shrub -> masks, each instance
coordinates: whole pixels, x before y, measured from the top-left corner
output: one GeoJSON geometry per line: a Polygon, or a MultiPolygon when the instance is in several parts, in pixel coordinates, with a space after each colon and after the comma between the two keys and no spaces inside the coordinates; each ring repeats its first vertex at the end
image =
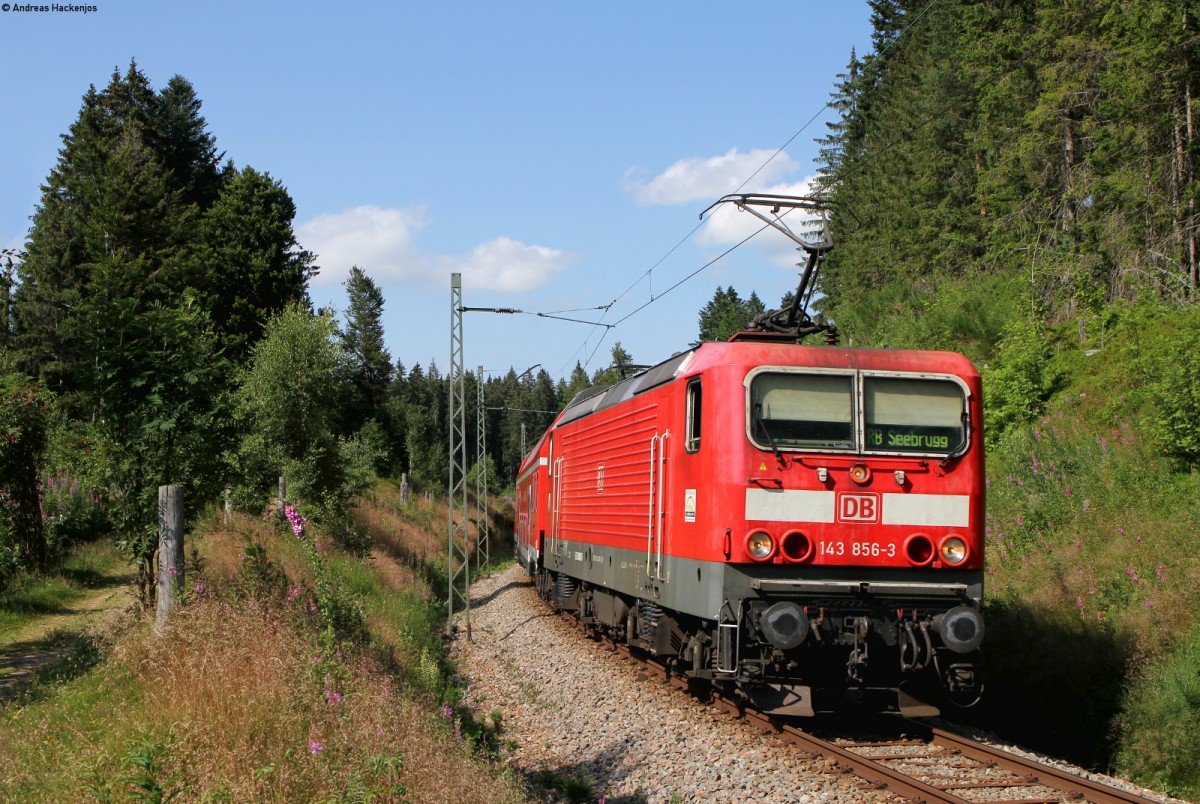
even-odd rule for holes
{"type": "Polygon", "coordinates": [[[1118,766],[1138,781],[1178,796],[1194,799],[1200,794],[1200,627],[1196,625],[1175,654],[1149,667],[1127,688],[1120,720],[1121,742],[1117,759],[1118,766]]]}
{"type": "Polygon", "coordinates": [[[1025,321],[1016,321],[1008,326],[994,364],[983,372],[985,399],[985,433],[989,445],[998,444],[1006,432],[1015,426],[1034,420],[1064,377],[1051,364],[1052,350],[1047,333],[1040,327],[1025,321]]]}
{"type": "Polygon", "coordinates": [[[1162,362],[1158,381],[1152,384],[1159,407],[1159,414],[1155,422],[1155,434],[1166,452],[1189,463],[1200,462],[1200,333],[1192,332],[1180,336],[1184,339],[1172,343],[1166,359],[1162,362]]]}
{"type": "Polygon", "coordinates": [[[48,547],[53,555],[60,555],[69,547],[80,542],[89,541],[109,533],[112,526],[99,494],[96,490],[85,488],[78,478],[61,475],[46,480],[42,486],[42,506],[47,528],[48,547]]]}

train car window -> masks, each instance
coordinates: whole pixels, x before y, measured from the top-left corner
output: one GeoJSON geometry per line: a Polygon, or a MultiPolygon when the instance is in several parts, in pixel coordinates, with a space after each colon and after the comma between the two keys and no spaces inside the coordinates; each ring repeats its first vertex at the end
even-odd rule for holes
{"type": "Polygon", "coordinates": [[[685,442],[687,452],[696,452],[700,449],[701,431],[702,387],[700,379],[696,378],[690,381],[687,388],[686,437],[685,442]]]}
{"type": "Polygon", "coordinates": [[[863,384],[866,447],[868,451],[893,452],[911,452],[929,454],[954,454],[961,450],[966,437],[965,426],[966,395],[961,386],[949,380],[866,376],[863,384]]]}
{"type": "Polygon", "coordinates": [[[853,449],[854,443],[852,376],[846,375],[789,373],[760,373],[752,379],[750,389],[750,404],[751,436],[756,444],[768,449],[794,448],[853,449]]]}

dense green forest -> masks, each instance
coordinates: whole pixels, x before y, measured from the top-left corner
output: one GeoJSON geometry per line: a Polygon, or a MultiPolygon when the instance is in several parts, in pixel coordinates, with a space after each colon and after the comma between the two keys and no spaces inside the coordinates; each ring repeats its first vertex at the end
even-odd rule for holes
{"type": "Polygon", "coordinates": [[[853,53],[830,98],[836,118],[822,139],[818,192],[831,202],[835,247],[821,268],[814,305],[853,346],[947,348],[966,353],[983,369],[988,453],[987,692],[978,723],[1020,735],[1021,740],[1192,798],[1200,793],[1200,385],[1200,182],[1196,98],[1200,83],[1200,19],[1190,0],[871,0],[874,35],[871,53],[853,53]]]}
{"type": "Polygon", "coordinates": [[[1196,93],[1200,77],[1200,25],[1194,4],[1181,0],[1029,0],[1002,2],[873,0],[874,50],[853,55],[830,100],[839,117],[822,140],[819,189],[839,210],[832,220],[837,246],[818,281],[823,310],[860,344],[948,346],[988,360],[1014,317],[1051,323],[1073,317],[1092,332],[1104,327],[1113,305],[1139,300],[1166,305],[1194,304],[1200,282],[1196,93]]]}
{"type": "MultiPolygon", "coordinates": [[[[1200,793],[1200,308],[1200,142],[1194,106],[1200,79],[1200,22],[1187,0],[872,1],[874,36],[870,53],[852,53],[830,101],[836,118],[822,139],[817,191],[831,202],[835,247],[817,275],[815,310],[852,345],[954,349],[974,359],[984,373],[988,456],[988,695],[978,719],[1094,766],[1117,769],[1177,794],[1200,793]]],[[[143,594],[150,596],[157,486],[183,484],[193,511],[226,497],[244,511],[260,512],[281,473],[308,516],[355,548],[348,507],[381,474],[436,492],[445,485],[448,383],[436,364],[402,366],[384,348],[382,294],[363,265],[345,279],[349,304],[341,316],[313,308],[306,286],[320,267],[294,236],[295,207],[280,179],[235,163],[219,150],[191,84],[177,76],[157,91],[135,64],[86,94],[44,186],[23,252],[4,254],[0,367],[0,582],[46,566],[78,540],[108,534],[140,568],[143,594]]],[[[554,379],[545,372],[466,377],[466,431],[475,433],[480,382],[486,420],[488,477],[496,492],[511,484],[523,447],[575,393],[593,383],[614,381],[633,360],[617,343],[609,370],[554,379]]],[[[765,308],[760,298],[727,287],[699,312],[698,341],[721,339],[765,308]]]]}

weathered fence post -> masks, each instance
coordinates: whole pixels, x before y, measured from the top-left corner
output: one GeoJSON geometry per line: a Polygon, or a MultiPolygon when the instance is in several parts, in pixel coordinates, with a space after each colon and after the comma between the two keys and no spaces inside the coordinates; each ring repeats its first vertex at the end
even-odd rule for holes
{"type": "Polygon", "coordinates": [[[285,477],[281,475],[278,479],[278,514],[281,520],[286,518],[285,508],[286,502],[286,484],[285,477]]]}
{"type": "Polygon", "coordinates": [[[157,595],[156,630],[161,632],[177,602],[184,580],[183,490],[180,485],[159,486],[158,497],[159,537],[157,595]]]}
{"type": "Polygon", "coordinates": [[[407,478],[407,473],[402,473],[400,488],[400,500],[402,505],[407,503],[409,495],[409,484],[407,478]]]}
{"type": "Polygon", "coordinates": [[[224,506],[223,521],[226,526],[230,525],[232,518],[232,490],[230,487],[226,487],[224,491],[224,506]]]}

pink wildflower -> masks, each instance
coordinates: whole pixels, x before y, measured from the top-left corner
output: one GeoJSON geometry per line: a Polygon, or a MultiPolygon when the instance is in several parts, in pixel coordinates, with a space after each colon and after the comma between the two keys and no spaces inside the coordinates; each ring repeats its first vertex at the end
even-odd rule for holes
{"type": "Polygon", "coordinates": [[[292,505],[285,505],[284,513],[288,520],[296,537],[303,538],[303,528],[307,521],[292,505]]]}
{"type": "Polygon", "coordinates": [[[325,747],[323,743],[315,740],[310,740],[309,745],[310,755],[315,756],[321,752],[325,747]]]}

